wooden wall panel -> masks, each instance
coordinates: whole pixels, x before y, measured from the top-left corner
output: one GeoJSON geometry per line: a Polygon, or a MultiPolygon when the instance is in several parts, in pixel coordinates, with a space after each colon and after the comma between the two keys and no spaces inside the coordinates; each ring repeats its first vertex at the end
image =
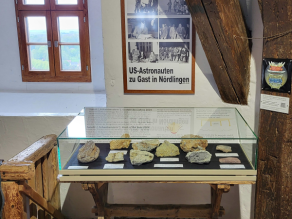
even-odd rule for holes
{"type": "MultiPolygon", "coordinates": [[[[256,205],[255,218],[275,219],[282,218],[280,219],[292,218],[292,167],[292,118],[291,114],[292,103],[290,94],[286,94],[267,91],[262,91],[262,94],[268,94],[276,96],[290,97],[290,105],[289,114],[285,114],[263,110],[260,113],[259,141],[258,164],[258,176],[256,198],[256,205]]],[[[292,33],[282,35],[280,34],[291,30],[292,24],[292,0],[258,0],[262,14],[264,29],[264,37],[271,37],[264,39],[263,45],[263,58],[271,58],[292,59],[292,33]]]]}

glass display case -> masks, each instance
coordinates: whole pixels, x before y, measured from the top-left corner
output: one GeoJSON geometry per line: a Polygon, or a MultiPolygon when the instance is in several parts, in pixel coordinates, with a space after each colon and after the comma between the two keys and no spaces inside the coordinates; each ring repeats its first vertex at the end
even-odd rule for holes
{"type": "Polygon", "coordinates": [[[257,137],[236,108],[84,108],[58,137],[58,149],[60,173],[60,181],[167,181],[256,181],[256,176],[257,147],[258,143],[257,137]]]}

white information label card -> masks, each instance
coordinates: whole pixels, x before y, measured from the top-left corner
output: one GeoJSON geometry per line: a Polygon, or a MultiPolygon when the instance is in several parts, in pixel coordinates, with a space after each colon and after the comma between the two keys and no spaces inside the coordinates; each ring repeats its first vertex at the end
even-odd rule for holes
{"type": "Polygon", "coordinates": [[[69,166],[68,169],[88,169],[88,166],[69,166]]]}
{"type": "Polygon", "coordinates": [[[103,169],[123,169],[124,165],[125,164],[105,164],[103,169]]]}
{"type": "Polygon", "coordinates": [[[160,158],[160,162],[179,162],[179,158],[160,158]]]}
{"type": "Polygon", "coordinates": [[[272,95],[261,94],[261,98],[260,109],[266,110],[283,113],[289,114],[289,98],[287,97],[274,96],[272,95]]]}
{"type": "Polygon", "coordinates": [[[223,169],[245,169],[245,166],[241,164],[233,164],[235,165],[227,164],[220,164],[220,168],[223,169]]]}
{"type": "Polygon", "coordinates": [[[124,153],[125,156],[127,154],[127,150],[112,150],[108,153],[116,153],[120,152],[124,153]]]}
{"type": "Polygon", "coordinates": [[[183,168],[183,164],[156,164],[155,163],[154,168],[169,168],[173,167],[178,168],[183,168]]]}
{"type": "Polygon", "coordinates": [[[215,153],[215,156],[218,157],[238,157],[240,156],[236,153],[215,153]]]}

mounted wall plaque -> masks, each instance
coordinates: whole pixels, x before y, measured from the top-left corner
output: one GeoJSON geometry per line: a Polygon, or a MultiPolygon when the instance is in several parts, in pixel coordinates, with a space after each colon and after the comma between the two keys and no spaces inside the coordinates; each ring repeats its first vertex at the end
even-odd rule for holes
{"type": "Polygon", "coordinates": [[[148,93],[191,94],[195,94],[195,28],[192,22],[191,16],[184,0],[121,0],[123,61],[124,93],[148,93]]]}
{"type": "Polygon", "coordinates": [[[291,72],[292,68],[290,59],[263,59],[262,70],[262,88],[263,90],[267,90],[285,93],[291,93],[291,72]]]}

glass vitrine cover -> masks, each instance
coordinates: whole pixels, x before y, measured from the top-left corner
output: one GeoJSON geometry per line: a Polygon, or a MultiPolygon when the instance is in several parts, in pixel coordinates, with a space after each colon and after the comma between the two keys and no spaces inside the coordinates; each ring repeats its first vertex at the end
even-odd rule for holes
{"type": "Polygon", "coordinates": [[[61,174],[68,175],[78,172],[90,175],[101,175],[114,173],[119,175],[136,174],[140,175],[149,174],[161,175],[168,174],[178,175],[182,172],[186,175],[209,175],[223,174],[219,171],[233,170],[232,174],[236,175],[247,170],[256,170],[257,150],[257,137],[236,108],[84,108],[58,137],[59,163],[61,174]],[[159,146],[148,152],[153,155],[153,159],[138,165],[130,157],[134,144],[146,141],[155,139],[159,146]],[[78,155],[81,149],[88,141],[93,141],[95,146],[99,148],[99,155],[97,159],[89,163],[79,162],[78,155]],[[108,162],[106,159],[111,153],[123,152],[125,160],[117,162],[108,162]],[[111,148],[110,143],[127,144],[122,149],[111,148]],[[226,150],[218,150],[218,145],[230,146],[226,150]],[[175,156],[168,151],[174,148],[172,144],[177,147],[175,156]],[[164,155],[159,148],[163,145],[166,151],[164,155]],[[131,144],[124,143],[128,140],[131,144]],[[205,157],[207,151],[209,155],[205,157]]]}

